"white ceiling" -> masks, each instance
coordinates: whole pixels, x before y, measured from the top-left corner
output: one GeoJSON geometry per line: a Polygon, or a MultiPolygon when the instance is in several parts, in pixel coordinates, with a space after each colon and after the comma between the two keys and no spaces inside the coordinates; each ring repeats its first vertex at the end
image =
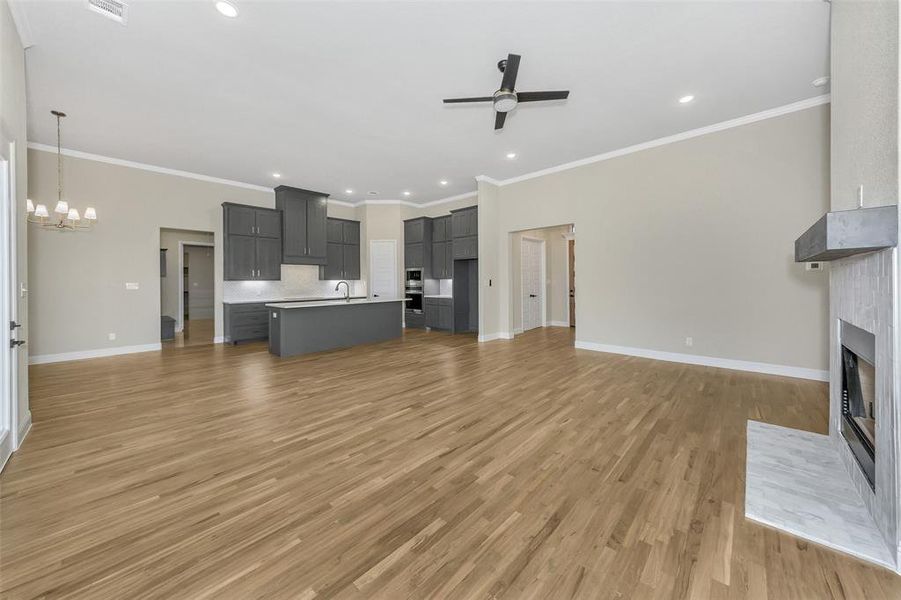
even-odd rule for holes
{"type": "Polygon", "coordinates": [[[55,146],[54,108],[64,110],[63,144],[66,148],[265,186],[286,184],[329,192],[333,198],[355,201],[377,198],[426,202],[475,190],[475,175],[504,179],[823,94],[810,81],[828,73],[828,3],[817,0],[788,2],[348,2],[257,2],[233,0],[241,14],[234,20],[219,15],[212,1],[131,1],[127,27],[88,10],[84,0],[63,2],[17,0],[33,45],[27,52],[29,140],[55,146]],[[444,107],[442,97],[492,94],[501,81],[495,63],[509,52],[522,54],[518,90],[570,89],[569,100],[520,106],[508,116],[506,128],[495,133],[490,104],[444,107]],[[693,104],[681,105],[676,100],[687,93],[697,96],[693,104]],[[519,153],[515,161],[505,159],[508,150],[519,153]]]}

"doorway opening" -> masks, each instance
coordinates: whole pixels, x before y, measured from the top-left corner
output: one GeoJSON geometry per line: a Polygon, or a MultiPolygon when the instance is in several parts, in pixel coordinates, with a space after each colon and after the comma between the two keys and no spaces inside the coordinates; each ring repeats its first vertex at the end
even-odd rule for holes
{"type": "Polygon", "coordinates": [[[166,345],[177,347],[212,344],[214,340],[214,234],[209,232],[162,228],[160,232],[160,283],[161,341],[166,345]]]}
{"type": "Polygon", "coordinates": [[[574,229],[571,224],[512,232],[511,309],[513,333],[517,334],[543,327],[575,327],[575,261],[574,229]]]}

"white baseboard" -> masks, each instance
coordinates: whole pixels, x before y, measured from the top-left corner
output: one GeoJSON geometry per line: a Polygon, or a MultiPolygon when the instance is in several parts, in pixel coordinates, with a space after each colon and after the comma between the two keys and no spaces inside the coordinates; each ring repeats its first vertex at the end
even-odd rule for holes
{"type": "Polygon", "coordinates": [[[160,342],[140,345],[127,346],[61,353],[57,354],[37,355],[29,357],[29,364],[42,364],[87,359],[105,357],[142,352],[159,351],[162,346],[160,342]]]}
{"type": "Polygon", "coordinates": [[[790,366],[746,361],[698,355],[668,352],[605,344],[576,340],[575,347],[579,349],[633,356],[665,361],[768,374],[821,381],[829,381],[829,371],[790,366]]]}
{"type": "Polygon", "coordinates": [[[521,328],[515,328],[513,334],[516,335],[522,334],[524,331],[524,329],[520,327],[521,328]]]}
{"type": "Polygon", "coordinates": [[[19,426],[17,438],[17,442],[18,446],[14,449],[17,450],[21,446],[25,438],[30,431],[32,426],[32,416],[30,410],[28,410],[25,418],[19,426]]]}
{"type": "Polygon", "coordinates": [[[215,344],[219,344],[224,343],[224,336],[215,336],[213,339],[213,343],[215,344]]]}
{"type": "Polygon", "coordinates": [[[568,322],[562,321],[550,321],[549,323],[548,321],[548,326],[557,327],[568,327],[570,326],[568,322]]]}
{"type": "Polygon", "coordinates": [[[479,335],[477,340],[480,342],[485,342],[499,339],[503,339],[508,340],[513,339],[513,334],[509,332],[498,332],[498,333],[479,335]]]}

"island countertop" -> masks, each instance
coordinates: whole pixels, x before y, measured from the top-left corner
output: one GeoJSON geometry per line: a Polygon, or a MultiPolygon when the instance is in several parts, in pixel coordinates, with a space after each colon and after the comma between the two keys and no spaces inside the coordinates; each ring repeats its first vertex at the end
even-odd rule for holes
{"type": "Polygon", "coordinates": [[[357,306],[365,304],[376,304],[392,302],[406,302],[410,299],[402,298],[352,298],[349,300],[341,299],[324,301],[288,302],[266,303],[266,308],[288,309],[311,308],[320,307],[343,306],[357,306]]]}

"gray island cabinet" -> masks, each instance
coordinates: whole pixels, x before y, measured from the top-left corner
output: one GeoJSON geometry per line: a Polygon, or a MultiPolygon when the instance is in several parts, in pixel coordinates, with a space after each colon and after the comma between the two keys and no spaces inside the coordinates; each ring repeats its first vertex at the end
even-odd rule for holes
{"type": "Polygon", "coordinates": [[[267,304],[269,323],[269,352],[278,356],[285,357],[389,340],[401,337],[404,299],[391,299],[374,298],[368,299],[297,303],[291,302],[267,304]]]}

